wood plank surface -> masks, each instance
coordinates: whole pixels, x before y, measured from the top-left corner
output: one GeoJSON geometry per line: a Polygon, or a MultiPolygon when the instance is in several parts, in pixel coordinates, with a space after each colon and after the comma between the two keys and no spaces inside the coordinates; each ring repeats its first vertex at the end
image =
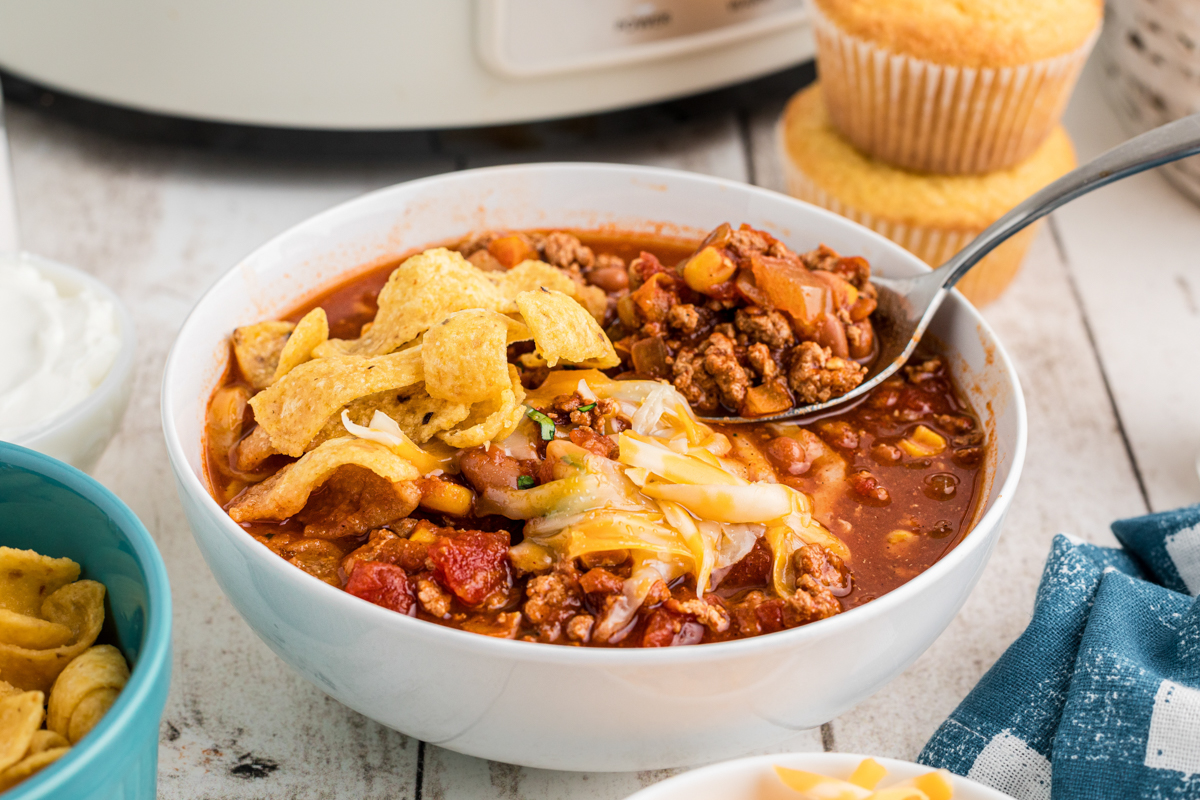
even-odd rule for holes
{"type": "MultiPolygon", "coordinates": [[[[874,696],[832,723],[830,743],[835,750],[910,759],[1025,626],[1051,538],[1061,530],[1089,540],[1112,543],[1107,524],[1114,518],[1145,512],[1080,307],[1073,296],[1068,268],[1050,230],[1041,231],[1014,286],[984,313],[1015,363],[1028,406],[1029,446],[1024,472],[1000,540],[980,583],[950,627],[912,667],[874,696]]],[[[779,108],[764,109],[749,120],[748,140],[756,183],[777,190],[784,189],[776,135],[779,108]]]]}
{"type": "Polygon", "coordinates": [[[152,533],[166,561],[174,599],[174,673],[160,738],[160,798],[229,800],[254,797],[399,799],[415,795],[418,744],[343,707],[292,673],[250,630],[222,595],[193,542],[173,485],[159,421],[159,390],[166,354],[181,322],[209,284],[250,251],[275,234],[325,208],[379,186],[453,168],[452,162],[392,167],[366,163],[309,164],[244,158],[119,142],[16,108],[9,108],[9,126],[25,248],[90,271],[112,286],[132,311],[140,338],[133,398],[123,426],[102,459],[95,476],[124,499],[152,533]]]}
{"type": "MultiPolygon", "coordinates": [[[[160,796],[170,800],[258,798],[580,798],[616,800],[670,773],[565,774],[487,762],[411,741],[337,704],[290,672],[244,624],[217,588],[192,541],[172,483],[159,425],[158,392],[165,356],[182,320],[206,287],[242,256],[284,228],[345,199],[400,180],[464,167],[521,161],[592,160],[669,166],[782,189],[774,129],[778,105],[740,117],[732,111],[685,126],[610,136],[589,144],[497,142],[489,152],[456,155],[454,136],[443,141],[444,158],[418,163],[249,157],[121,141],[13,107],[7,117],[25,248],[89,270],[116,289],[132,310],[141,338],[134,398],[122,429],[101,462],[96,476],[125,499],[151,530],[167,562],[175,598],[175,674],[162,729],[160,796]]],[[[1200,448],[1200,375],[1196,355],[1200,332],[1200,212],[1157,177],[1149,174],[1063,209],[1036,240],[1027,264],[1011,290],[985,313],[1017,365],[1030,413],[1029,455],[1004,533],[977,590],[945,634],[903,675],[852,712],[789,743],[790,749],[831,749],[910,758],[1025,625],[1050,539],[1059,530],[1106,543],[1111,519],[1200,499],[1193,461],[1200,448]]],[[[1067,117],[1084,158],[1122,138],[1089,73],[1067,117]]]]}
{"type": "MultiPolygon", "coordinates": [[[[1200,448],[1200,206],[1176,191],[1159,173],[1151,172],[1129,178],[1079,199],[1057,212],[1063,246],[1070,262],[1072,276],[1088,318],[1150,505],[1157,511],[1200,502],[1200,479],[1196,472],[1200,448]]],[[[1065,117],[1081,160],[1090,159],[1127,138],[1101,94],[1103,74],[1094,62],[1085,74],[1065,117]]]]}

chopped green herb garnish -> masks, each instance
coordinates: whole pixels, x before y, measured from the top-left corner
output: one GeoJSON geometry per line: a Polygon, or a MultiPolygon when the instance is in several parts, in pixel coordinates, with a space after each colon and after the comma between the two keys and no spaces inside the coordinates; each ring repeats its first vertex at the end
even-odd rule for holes
{"type": "Polygon", "coordinates": [[[542,412],[534,408],[528,408],[526,414],[530,418],[539,424],[540,428],[540,436],[545,441],[550,441],[554,439],[556,428],[554,421],[542,412]]]}
{"type": "Polygon", "coordinates": [[[535,478],[526,475],[522,475],[517,478],[517,487],[520,489],[528,489],[533,487],[536,483],[535,478]]]}
{"type": "Polygon", "coordinates": [[[576,410],[583,412],[588,412],[592,410],[596,407],[596,403],[592,401],[591,403],[581,406],[576,410]]]}

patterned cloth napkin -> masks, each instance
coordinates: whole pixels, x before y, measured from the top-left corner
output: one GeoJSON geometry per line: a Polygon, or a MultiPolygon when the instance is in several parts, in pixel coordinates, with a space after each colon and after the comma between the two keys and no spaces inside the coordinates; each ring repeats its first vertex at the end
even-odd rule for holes
{"type": "Polygon", "coordinates": [[[1021,800],[1115,798],[1200,798],[1200,602],[1193,599],[1200,591],[1200,505],[1113,523],[1112,529],[1124,548],[1099,547],[1060,534],[1054,539],[1029,627],[1002,656],[929,741],[918,759],[922,764],[949,769],[1021,800]]]}

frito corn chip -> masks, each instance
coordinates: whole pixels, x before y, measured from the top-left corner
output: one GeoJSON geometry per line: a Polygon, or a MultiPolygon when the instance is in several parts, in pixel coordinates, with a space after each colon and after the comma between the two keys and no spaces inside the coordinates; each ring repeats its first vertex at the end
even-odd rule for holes
{"type": "Polygon", "coordinates": [[[539,353],[545,358],[548,366],[553,367],[560,361],[602,368],[614,367],[621,362],[611,343],[592,315],[570,297],[560,292],[542,289],[519,294],[516,302],[522,317],[531,330],[539,353]]]}
{"type": "Polygon", "coordinates": [[[276,451],[293,457],[300,456],[330,418],[350,402],[365,396],[409,386],[423,381],[421,349],[417,347],[392,354],[370,358],[350,356],[314,359],[296,367],[267,389],[254,396],[250,401],[258,424],[269,436],[276,451]]]}
{"type": "Polygon", "coordinates": [[[510,385],[507,356],[507,344],[529,338],[529,331],[525,325],[496,312],[482,309],[473,309],[454,313],[428,330],[423,340],[423,366],[426,390],[431,397],[457,403],[473,404],[501,395],[510,385]]]}
{"type": "Polygon", "coordinates": [[[496,273],[487,273],[506,297],[514,301],[517,295],[527,291],[535,291],[543,288],[568,295],[581,305],[599,322],[603,320],[607,310],[608,298],[606,293],[598,287],[578,282],[563,271],[545,262],[526,260],[506,272],[496,273]]]}
{"type": "Polygon", "coordinates": [[[21,550],[0,546],[0,607],[19,614],[36,617],[40,616],[43,603],[47,597],[60,588],[78,579],[80,572],[80,566],[70,559],[44,556],[30,550],[21,550]]]}
{"type": "MultiPolygon", "coordinates": [[[[437,433],[448,430],[464,420],[470,415],[470,404],[454,403],[430,397],[421,386],[415,392],[405,388],[406,395],[399,392],[386,392],[362,398],[351,403],[345,409],[354,424],[369,425],[376,411],[380,411],[395,421],[408,437],[418,444],[424,444],[437,433]]],[[[331,419],[309,446],[309,450],[328,440],[347,436],[348,432],[342,423],[340,414],[331,419]]]]}
{"type": "Polygon", "coordinates": [[[65,748],[70,746],[70,742],[63,736],[53,731],[43,729],[34,732],[29,745],[28,755],[33,755],[48,750],[58,748],[65,748]]]}
{"type": "Polygon", "coordinates": [[[394,483],[413,480],[421,476],[416,467],[406,460],[398,456],[385,446],[372,441],[355,438],[342,438],[326,442],[261,483],[250,487],[236,499],[229,509],[230,516],[238,522],[266,519],[275,520],[288,519],[303,509],[311,493],[321,486],[341,465],[352,464],[366,468],[394,483]]]}
{"type": "MultiPolygon", "coordinates": [[[[90,648],[70,662],[57,678],[49,695],[47,719],[47,728],[67,737],[73,744],[79,739],[70,732],[72,717],[84,699],[99,690],[110,689],[119,692],[126,684],[131,674],[122,654],[112,645],[99,645],[90,648]]],[[[100,712],[107,710],[107,705],[100,712]]]]}
{"type": "Polygon", "coordinates": [[[62,587],[49,596],[42,605],[41,616],[52,622],[64,625],[72,631],[72,643],[51,649],[36,650],[0,643],[0,675],[15,687],[25,690],[49,691],[54,681],[70,661],[93,644],[100,632],[103,623],[105,587],[96,581],[80,580],[62,587]]]}
{"type": "Polygon", "coordinates": [[[67,736],[71,744],[76,744],[90,732],[117,700],[121,690],[113,688],[99,688],[86,695],[76,708],[70,719],[67,736]]]}
{"type": "Polygon", "coordinates": [[[849,778],[849,782],[866,789],[874,789],[887,774],[887,769],[871,758],[867,758],[861,762],[849,778]]]}
{"type": "Polygon", "coordinates": [[[61,747],[45,750],[28,756],[6,769],[0,772],[0,792],[3,792],[35,774],[68,752],[70,747],[61,747]]]}
{"type": "Polygon", "coordinates": [[[407,259],[391,275],[378,297],[378,311],[371,327],[358,340],[330,340],[316,349],[317,357],[328,357],[343,354],[370,356],[389,353],[414,339],[420,334],[453,312],[475,308],[480,308],[504,312],[511,310],[512,304],[486,276],[458,253],[444,248],[435,248],[407,259]]]}
{"type": "Polygon", "coordinates": [[[849,782],[812,772],[787,768],[776,765],[774,769],[784,784],[799,793],[804,800],[864,800],[871,795],[871,791],[849,782]]]}
{"type": "Polygon", "coordinates": [[[33,735],[41,726],[43,717],[45,698],[41,691],[29,691],[0,699],[0,770],[4,770],[20,761],[28,751],[33,735]]]}
{"type": "Polygon", "coordinates": [[[534,260],[525,260],[507,271],[487,273],[488,278],[492,279],[502,294],[510,300],[515,301],[518,295],[524,292],[537,290],[542,288],[563,293],[573,297],[577,296],[577,284],[571,277],[561,270],[547,263],[534,260]]]}
{"type": "Polygon", "coordinates": [[[576,299],[593,317],[598,323],[602,324],[605,318],[608,307],[608,296],[600,287],[589,285],[582,285],[578,287],[576,299]]]}
{"type": "Polygon", "coordinates": [[[0,680],[0,699],[12,695],[21,693],[21,691],[5,681],[0,680]]]}
{"type": "Polygon", "coordinates": [[[461,449],[478,446],[490,441],[504,439],[514,431],[524,416],[523,402],[525,394],[517,369],[509,365],[510,384],[498,397],[476,404],[468,418],[456,430],[439,433],[437,437],[452,447],[461,449]]]}
{"type": "Polygon", "coordinates": [[[279,356],[278,362],[271,381],[277,380],[299,365],[312,359],[314,349],[328,340],[329,328],[326,313],[322,308],[318,307],[310,311],[299,321],[286,342],[279,356]]]}
{"type": "Polygon", "coordinates": [[[0,609],[0,642],[37,650],[58,647],[68,643],[71,638],[71,630],[65,626],[28,615],[15,613],[6,609],[0,609]]]}
{"type": "Polygon", "coordinates": [[[257,425],[251,432],[234,445],[233,454],[233,467],[241,473],[250,473],[257,469],[266,459],[277,452],[266,429],[257,425]]]}
{"type": "Polygon", "coordinates": [[[237,328],[232,337],[235,358],[242,374],[254,389],[263,389],[271,383],[290,334],[295,327],[292,323],[281,321],[267,321],[237,328]]]}

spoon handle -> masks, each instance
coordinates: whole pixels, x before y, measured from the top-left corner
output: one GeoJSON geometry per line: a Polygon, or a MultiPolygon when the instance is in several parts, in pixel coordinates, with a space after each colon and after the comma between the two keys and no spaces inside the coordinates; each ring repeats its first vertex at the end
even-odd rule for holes
{"type": "Polygon", "coordinates": [[[943,286],[950,288],[993,249],[1017,232],[1071,200],[1113,182],[1145,170],[1195,154],[1200,153],[1200,114],[1194,114],[1146,132],[1123,143],[1061,177],[1020,203],[985,230],[937,270],[943,286]]]}

